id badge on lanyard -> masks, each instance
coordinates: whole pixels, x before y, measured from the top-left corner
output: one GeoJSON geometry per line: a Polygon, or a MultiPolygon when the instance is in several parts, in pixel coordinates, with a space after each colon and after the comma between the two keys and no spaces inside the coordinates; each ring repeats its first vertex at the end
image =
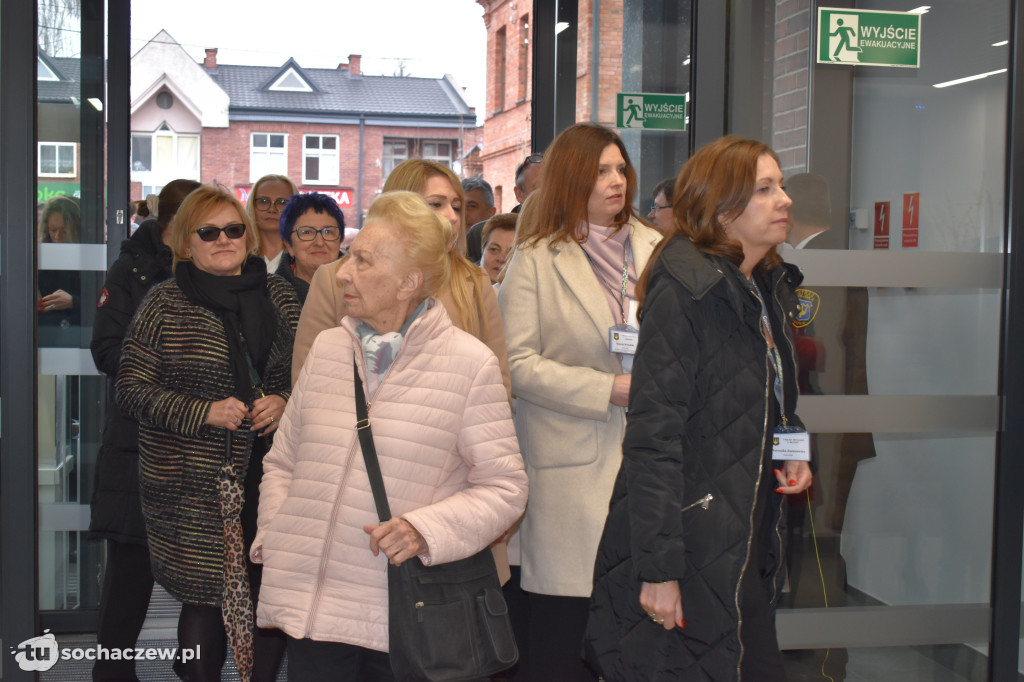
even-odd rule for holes
{"type": "Polygon", "coordinates": [[[635,354],[638,344],[639,335],[636,300],[628,300],[628,316],[626,322],[617,324],[609,328],[609,350],[614,353],[629,355],[635,354]]]}
{"type": "Polygon", "coordinates": [[[811,461],[811,449],[809,433],[802,428],[794,426],[781,425],[775,428],[773,435],[772,459],[786,461],[811,461]]]}

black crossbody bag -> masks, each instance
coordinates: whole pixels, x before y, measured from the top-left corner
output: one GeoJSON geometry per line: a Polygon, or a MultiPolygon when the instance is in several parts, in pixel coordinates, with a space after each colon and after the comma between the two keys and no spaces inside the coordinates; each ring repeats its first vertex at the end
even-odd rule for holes
{"type": "MultiPolygon", "coordinates": [[[[425,566],[417,556],[403,562],[401,566],[388,565],[389,616],[389,652],[392,671],[399,682],[454,682],[480,680],[512,667],[519,657],[508,613],[490,548],[485,548],[473,556],[445,564],[425,566]]],[[[383,523],[392,518],[368,419],[368,408],[361,380],[354,362],[354,378],[358,435],[379,519],[383,523]]]]}

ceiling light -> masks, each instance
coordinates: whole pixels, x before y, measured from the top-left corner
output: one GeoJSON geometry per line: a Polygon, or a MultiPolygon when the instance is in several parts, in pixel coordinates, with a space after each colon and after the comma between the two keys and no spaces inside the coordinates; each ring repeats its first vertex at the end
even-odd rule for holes
{"type": "Polygon", "coordinates": [[[101,100],[95,97],[91,97],[86,100],[98,111],[103,111],[103,104],[101,100]]]}
{"type": "Polygon", "coordinates": [[[933,87],[938,88],[943,88],[976,80],[982,79],[997,74],[1004,73],[1008,70],[1005,68],[998,70],[984,73],[944,82],[942,83],[934,84],[933,87]]]}
{"type": "Polygon", "coordinates": [[[557,22],[556,25],[556,32],[555,30],[556,35],[569,28],[570,24],[567,22],[557,22]]]}
{"type": "Polygon", "coordinates": [[[921,6],[914,9],[909,10],[908,13],[918,14],[922,14],[928,13],[932,6],[921,6]]]}
{"type": "Polygon", "coordinates": [[[1008,45],[1008,40],[1004,40],[992,44],[993,47],[996,47],[1008,45]]]}

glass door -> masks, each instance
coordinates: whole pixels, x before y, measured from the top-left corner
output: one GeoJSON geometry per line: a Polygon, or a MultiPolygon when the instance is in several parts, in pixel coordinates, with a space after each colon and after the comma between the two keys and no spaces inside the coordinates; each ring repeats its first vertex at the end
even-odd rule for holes
{"type": "Polygon", "coordinates": [[[96,369],[89,350],[94,312],[106,268],[105,189],[105,65],[103,3],[38,1],[37,206],[38,273],[37,278],[38,397],[37,403],[39,539],[39,610],[45,612],[84,612],[98,607],[103,545],[86,538],[96,455],[103,426],[104,380],[96,369]]]}
{"type": "Polygon", "coordinates": [[[872,669],[876,680],[984,679],[989,632],[994,478],[1000,402],[999,381],[1005,222],[1009,2],[950,2],[915,9],[888,0],[867,0],[850,9],[819,13],[816,3],[773,3],[766,14],[774,29],[770,76],[770,141],[781,156],[791,198],[791,234],[782,254],[806,274],[801,297],[805,312],[796,329],[802,393],[800,411],[814,437],[819,468],[811,496],[789,502],[789,591],[777,623],[784,648],[806,650],[790,655],[791,675],[825,673],[835,679],[860,679],[872,669]],[[915,68],[881,67],[871,26],[920,21],[915,68]]]}

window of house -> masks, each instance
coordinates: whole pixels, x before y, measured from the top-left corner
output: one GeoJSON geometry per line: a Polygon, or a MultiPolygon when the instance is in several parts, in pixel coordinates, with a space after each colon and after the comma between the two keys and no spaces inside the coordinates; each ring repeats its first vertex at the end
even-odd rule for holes
{"type": "Polygon", "coordinates": [[[337,185],[339,181],[339,138],[335,135],[304,135],[303,148],[303,183],[337,185]]]}
{"type": "Polygon", "coordinates": [[[151,133],[132,133],[131,138],[131,174],[132,180],[148,184],[163,184],[177,178],[200,180],[199,159],[199,136],[192,134],[178,134],[164,122],[157,130],[151,133]]]}
{"type": "Polygon", "coordinates": [[[395,166],[409,158],[409,145],[407,140],[385,139],[383,143],[382,162],[382,178],[386,179],[395,166]]]}
{"type": "Polygon", "coordinates": [[[504,108],[505,100],[506,73],[506,30],[503,26],[495,32],[495,60],[494,77],[495,81],[494,92],[494,102],[493,111],[500,111],[504,108]]]}
{"type": "Polygon", "coordinates": [[[38,171],[40,176],[73,177],[77,175],[76,152],[76,143],[38,142],[38,171]]]}
{"type": "Polygon", "coordinates": [[[424,141],[422,147],[422,158],[440,163],[451,168],[452,154],[452,148],[453,146],[451,142],[433,141],[424,141]]]}
{"type": "Polygon", "coordinates": [[[250,182],[255,182],[261,177],[268,174],[276,174],[287,175],[287,135],[282,133],[254,133],[251,136],[250,161],[250,182]]]}
{"type": "Polygon", "coordinates": [[[283,91],[312,92],[313,88],[293,69],[289,69],[279,77],[274,83],[270,85],[269,90],[274,91],[283,91]]]}

